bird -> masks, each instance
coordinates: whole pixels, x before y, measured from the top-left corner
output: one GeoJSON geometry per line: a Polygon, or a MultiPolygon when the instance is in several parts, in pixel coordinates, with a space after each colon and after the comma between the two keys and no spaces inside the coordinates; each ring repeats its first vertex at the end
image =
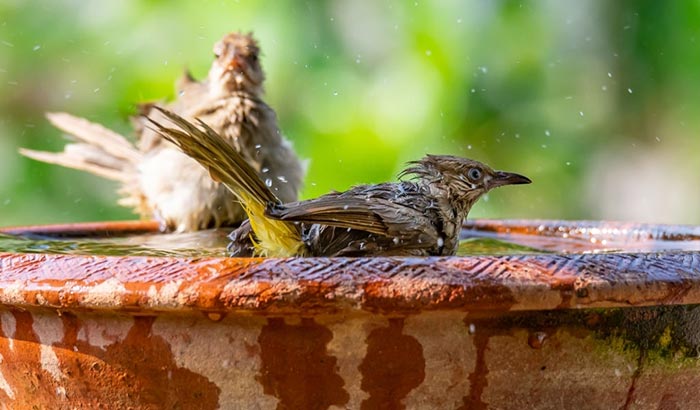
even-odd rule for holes
{"type": "MultiPolygon", "coordinates": [[[[133,143],[123,136],[100,125],[65,113],[50,113],[46,115],[52,124],[76,140],[67,144],[62,152],[57,153],[20,149],[21,154],[34,159],[86,171],[102,177],[120,182],[120,204],[132,208],[144,218],[154,218],[159,222],[163,231],[187,232],[223,226],[235,226],[245,219],[246,215],[232,193],[222,185],[212,180],[205,169],[144,124],[142,114],[166,121],[155,108],[158,103],[146,103],[139,106],[140,115],[133,120],[137,141],[133,143]]],[[[288,140],[280,133],[275,112],[262,100],[264,76],[260,60],[260,48],[252,33],[233,32],[226,35],[214,45],[214,59],[206,79],[197,82],[187,70],[176,85],[177,99],[164,107],[186,118],[199,118],[205,120],[223,139],[228,147],[236,151],[259,176],[268,182],[268,188],[284,201],[295,201],[302,186],[306,165],[299,158],[288,140]]]]}
{"type": "Polygon", "coordinates": [[[447,256],[456,254],[462,224],[474,204],[489,190],[506,185],[531,183],[530,179],[517,173],[497,171],[478,161],[450,155],[428,155],[419,160],[410,162],[399,176],[400,181],[355,186],[344,192],[332,192],[313,199],[285,203],[274,194],[240,155],[228,147],[222,137],[202,120],[192,123],[174,113],[159,109],[177,128],[162,125],[157,119],[149,119],[155,130],[204,166],[215,180],[220,181],[235,194],[250,218],[232,233],[233,246],[229,247],[234,256],[290,257],[297,256],[447,256]]]}

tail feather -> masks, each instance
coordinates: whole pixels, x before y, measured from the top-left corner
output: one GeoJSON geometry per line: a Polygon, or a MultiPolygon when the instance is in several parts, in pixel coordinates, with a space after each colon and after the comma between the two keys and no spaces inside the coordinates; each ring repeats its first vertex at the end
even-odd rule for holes
{"type": "Polygon", "coordinates": [[[59,129],[76,138],[79,142],[83,142],[99,148],[113,156],[134,163],[140,160],[140,154],[134,148],[132,143],[122,136],[106,128],[99,124],[93,123],[85,119],[73,116],[66,113],[47,113],[47,117],[52,124],[59,129]]]}
{"type": "Polygon", "coordinates": [[[260,178],[254,169],[244,160],[242,156],[217,133],[201,120],[197,120],[199,127],[189,122],[178,115],[158,107],[154,107],[168,118],[177,128],[173,128],[162,125],[151,118],[147,118],[155,127],[155,131],[180,148],[182,151],[208,169],[212,178],[224,184],[237,198],[248,215],[251,227],[257,239],[255,245],[258,255],[282,257],[301,255],[304,247],[298,226],[291,222],[274,220],[265,216],[265,209],[269,203],[280,204],[279,200],[260,178]]]}
{"type": "Polygon", "coordinates": [[[19,152],[23,155],[39,161],[63,166],[88,172],[104,178],[121,182],[120,194],[124,197],[119,202],[133,207],[143,215],[148,215],[150,211],[138,183],[137,167],[141,160],[141,153],[124,137],[98,124],[64,113],[48,113],[47,117],[52,124],[72,137],[75,141],[65,145],[62,152],[47,152],[20,148],[19,152]]]}
{"type": "Polygon", "coordinates": [[[38,151],[21,148],[18,151],[25,156],[40,161],[89,172],[107,179],[124,182],[131,182],[131,177],[124,170],[108,158],[101,159],[95,156],[94,148],[84,144],[69,144],[65,147],[63,152],[53,153],[55,152],[38,151]],[[104,163],[112,162],[108,164],[104,163]]]}

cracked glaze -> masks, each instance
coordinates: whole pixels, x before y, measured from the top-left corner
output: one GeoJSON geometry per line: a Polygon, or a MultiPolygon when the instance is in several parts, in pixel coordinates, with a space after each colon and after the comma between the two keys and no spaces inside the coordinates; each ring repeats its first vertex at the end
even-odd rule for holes
{"type": "Polygon", "coordinates": [[[31,254],[0,254],[0,304],[19,306],[43,306],[66,309],[100,309],[120,311],[215,311],[246,310],[263,313],[329,312],[346,309],[377,311],[413,311],[443,309],[474,310],[524,310],[581,307],[640,306],[648,305],[700,303],[699,271],[700,253],[687,251],[672,253],[481,256],[442,258],[319,258],[273,259],[131,257],[31,254]]]}

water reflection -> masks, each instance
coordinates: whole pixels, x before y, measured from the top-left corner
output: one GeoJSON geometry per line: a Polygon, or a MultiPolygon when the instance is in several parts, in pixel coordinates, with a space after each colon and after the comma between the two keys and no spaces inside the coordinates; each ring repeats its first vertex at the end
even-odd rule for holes
{"type": "MultiPolygon", "coordinates": [[[[523,222],[493,221],[469,222],[463,231],[457,256],[480,255],[505,255],[563,253],[579,254],[587,253],[651,252],[700,250],[700,231],[692,227],[662,227],[650,225],[614,224],[609,226],[598,223],[577,222],[540,224],[536,221],[523,222]]],[[[161,234],[148,232],[136,234],[107,234],[100,236],[100,232],[90,230],[91,235],[86,235],[86,231],[75,230],[68,233],[48,229],[16,231],[11,234],[0,233],[0,252],[90,255],[139,256],[206,257],[227,257],[228,229],[207,230],[198,232],[161,234]]]]}

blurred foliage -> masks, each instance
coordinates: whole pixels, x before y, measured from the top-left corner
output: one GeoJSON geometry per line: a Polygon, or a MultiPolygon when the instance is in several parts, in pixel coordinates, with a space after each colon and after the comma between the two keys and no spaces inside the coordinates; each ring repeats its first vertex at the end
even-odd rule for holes
{"type": "Polygon", "coordinates": [[[700,75],[700,3],[644,1],[435,1],[398,2],[373,0],[220,2],[154,1],[0,0],[0,225],[9,225],[134,218],[130,211],[116,206],[115,184],[79,172],[28,160],[16,154],[18,146],[57,150],[65,143],[59,132],[46,124],[45,111],[68,111],[129,135],[129,118],[137,101],[173,98],[173,82],[187,66],[200,78],[207,74],[213,43],[227,31],[253,30],[262,45],[268,103],[277,110],[282,129],[310,164],[304,198],[356,184],[392,180],[405,162],[428,153],[451,153],[485,161],[494,167],[523,173],[535,180],[533,184],[494,191],[474,208],[473,217],[626,219],[653,222],[700,223],[700,75]]]}

